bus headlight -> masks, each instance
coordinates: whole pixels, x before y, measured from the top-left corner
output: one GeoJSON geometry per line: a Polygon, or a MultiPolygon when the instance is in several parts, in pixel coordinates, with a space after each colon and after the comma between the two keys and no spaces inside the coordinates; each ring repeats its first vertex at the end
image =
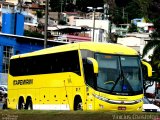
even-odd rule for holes
{"type": "Polygon", "coordinates": [[[100,100],[113,104],[124,104],[129,105],[136,104],[142,102],[142,99],[135,100],[131,101],[126,101],[116,100],[112,100],[98,95],[94,94],[93,95],[94,97],[100,100]]]}

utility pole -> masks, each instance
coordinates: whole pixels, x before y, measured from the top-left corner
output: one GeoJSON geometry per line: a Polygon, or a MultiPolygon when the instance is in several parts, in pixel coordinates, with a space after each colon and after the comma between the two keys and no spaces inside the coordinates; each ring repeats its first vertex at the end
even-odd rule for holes
{"type": "Polygon", "coordinates": [[[48,23],[48,0],[46,0],[45,9],[45,29],[44,42],[44,48],[47,48],[47,38],[48,36],[47,35],[48,31],[47,33],[48,23]]]}
{"type": "Polygon", "coordinates": [[[93,38],[92,42],[94,42],[94,38],[95,34],[94,36],[95,32],[95,8],[93,8],[93,38]]]}
{"type": "Polygon", "coordinates": [[[94,42],[95,32],[95,14],[96,10],[104,9],[101,7],[94,8],[92,7],[86,7],[91,10],[92,10],[92,14],[93,22],[93,36],[91,37],[93,37],[91,41],[94,42]]]}
{"type": "Polygon", "coordinates": [[[125,12],[124,11],[124,6],[123,9],[123,14],[122,18],[124,19],[125,12]]]}

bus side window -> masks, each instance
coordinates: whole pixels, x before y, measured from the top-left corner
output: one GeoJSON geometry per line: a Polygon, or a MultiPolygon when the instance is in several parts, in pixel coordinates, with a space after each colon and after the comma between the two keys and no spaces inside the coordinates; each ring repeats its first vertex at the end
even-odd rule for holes
{"type": "Polygon", "coordinates": [[[95,84],[94,82],[94,78],[93,65],[92,64],[88,64],[86,60],[87,59],[83,59],[83,67],[85,79],[87,84],[93,88],[94,88],[95,84]]]}

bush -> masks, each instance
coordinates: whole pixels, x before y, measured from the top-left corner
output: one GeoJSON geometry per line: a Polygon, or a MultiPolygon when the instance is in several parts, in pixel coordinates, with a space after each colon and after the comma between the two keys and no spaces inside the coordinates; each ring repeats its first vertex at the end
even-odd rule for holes
{"type": "Polygon", "coordinates": [[[40,38],[44,38],[44,35],[43,35],[39,33],[38,32],[25,30],[24,35],[24,36],[35,37],[40,38]]]}

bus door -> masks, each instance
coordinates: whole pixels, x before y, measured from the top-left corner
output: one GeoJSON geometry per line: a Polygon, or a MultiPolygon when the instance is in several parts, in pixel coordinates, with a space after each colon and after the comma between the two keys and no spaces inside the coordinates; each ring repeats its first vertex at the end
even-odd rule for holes
{"type": "Polygon", "coordinates": [[[98,65],[98,64],[95,59],[91,58],[88,58],[83,60],[84,74],[84,78],[86,82],[86,109],[89,110],[94,110],[95,103],[94,96],[97,84],[97,79],[98,67],[97,69],[98,65]]]}

